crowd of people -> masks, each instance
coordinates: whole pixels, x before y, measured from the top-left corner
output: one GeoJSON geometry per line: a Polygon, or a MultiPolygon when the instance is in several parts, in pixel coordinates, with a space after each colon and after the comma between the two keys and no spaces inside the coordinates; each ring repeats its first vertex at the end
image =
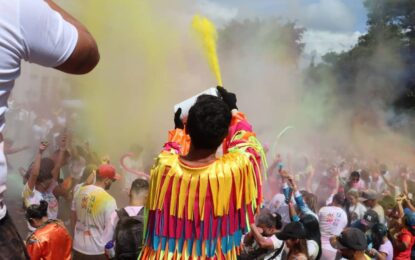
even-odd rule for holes
{"type": "MultiPolygon", "coordinates": [[[[3,201],[7,176],[7,161],[5,155],[24,150],[31,146],[13,147],[13,140],[3,139],[8,98],[20,71],[21,59],[72,74],[85,74],[92,70],[100,60],[96,41],[83,25],[51,0],[0,0],[0,130],[0,259],[174,259],[286,259],[291,260],[318,259],[415,259],[415,209],[412,196],[415,191],[413,170],[402,164],[384,163],[338,150],[321,151],[310,157],[277,156],[267,170],[266,153],[246,117],[238,108],[236,95],[221,87],[217,88],[217,95],[200,95],[189,111],[176,110],[174,117],[174,129],[169,132],[167,142],[156,159],[149,175],[143,172],[142,148],[134,144],[131,152],[121,156],[121,176],[108,157],[100,158],[87,143],[77,143],[74,133],[64,130],[68,123],[64,114],[57,114],[52,118],[37,116],[33,118],[36,143],[33,160],[27,170],[22,171],[24,182],[22,198],[27,224],[27,239],[21,239],[3,201]],[[128,206],[118,208],[117,204],[123,196],[128,198],[128,206]],[[124,184],[111,190],[121,178],[124,184]],[[182,121],[182,113],[186,114],[187,121],[182,121]]],[[[32,117],[26,111],[20,110],[22,118],[32,117]]]]}
{"type": "MultiPolygon", "coordinates": [[[[402,165],[393,170],[388,170],[386,165],[375,162],[366,169],[367,164],[350,164],[350,168],[345,168],[346,161],[342,161],[338,164],[324,164],[314,167],[306,164],[306,169],[312,169],[303,178],[297,181],[295,170],[290,174],[283,169],[276,167],[276,173],[270,168],[270,178],[275,178],[277,192],[269,202],[266,208],[259,216],[268,216],[269,220],[274,219],[266,227],[275,229],[276,238],[284,241],[284,230],[295,222],[301,222],[304,232],[297,226],[297,231],[293,233],[296,239],[304,239],[308,247],[303,247],[303,259],[339,259],[343,257],[347,259],[413,259],[415,255],[414,243],[415,239],[415,211],[412,202],[413,182],[410,178],[409,170],[402,165]],[[312,175],[314,187],[307,188],[307,175],[312,175]],[[315,241],[314,247],[310,242],[315,241]],[[311,218],[314,222],[310,225],[311,218]]],[[[283,251],[280,258],[263,258],[266,259],[284,259],[283,251]]],[[[274,165],[281,164],[280,157],[274,165]]],[[[279,247],[275,246],[273,250],[278,251],[279,247]]],[[[261,217],[256,221],[261,221],[261,217]]],[[[290,248],[290,244],[285,245],[290,248]]]]}
{"type": "Polygon", "coordinates": [[[181,121],[181,110],[177,111],[174,118],[175,129],[169,132],[169,138],[148,176],[143,171],[142,147],[132,144],[131,151],[121,156],[119,167],[112,165],[109,158],[98,156],[88,143],[81,143],[61,125],[56,134],[40,139],[33,161],[25,172],[22,196],[27,224],[26,248],[30,259],[163,259],[168,256],[174,259],[189,259],[198,257],[232,259],[405,259],[415,258],[415,208],[412,203],[415,182],[411,177],[412,170],[403,164],[387,165],[374,160],[367,160],[334,150],[311,157],[286,155],[278,154],[267,169],[263,159],[267,156],[246,118],[237,108],[235,95],[218,86],[219,97],[201,95],[189,112],[187,122],[181,121]],[[118,209],[116,197],[120,200],[120,195],[129,198],[128,206],[118,209]],[[128,185],[128,193],[110,189],[113,183],[121,179],[122,183],[115,188],[124,191],[128,185]],[[222,153],[217,151],[219,145],[223,147],[222,153]]]}

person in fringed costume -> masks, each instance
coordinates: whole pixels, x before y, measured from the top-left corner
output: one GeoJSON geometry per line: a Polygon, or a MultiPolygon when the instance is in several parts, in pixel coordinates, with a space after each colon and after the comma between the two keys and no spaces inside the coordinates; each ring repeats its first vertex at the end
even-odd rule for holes
{"type": "Polygon", "coordinates": [[[240,249],[242,235],[252,230],[259,237],[254,221],[254,216],[259,210],[262,202],[261,179],[261,158],[265,161],[263,150],[244,114],[237,110],[235,94],[228,92],[223,87],[217,87],[220,97],[201,95],[190,109],[186,125],[180,120],[181,108],[175,114],[175,129],[169,132],[169,138],[151,171],[150,190],[146,208],[148,216],[145,229],[145,243],[139,259],[236,259],[240,249]],[[216,156],[217,149],[222,144],[224,154],[220,157],[216,156]]]}

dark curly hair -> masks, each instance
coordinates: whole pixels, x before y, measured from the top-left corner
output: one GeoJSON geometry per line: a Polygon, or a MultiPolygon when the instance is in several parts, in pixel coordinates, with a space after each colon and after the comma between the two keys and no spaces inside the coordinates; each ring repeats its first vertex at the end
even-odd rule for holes
{"type": "Polygon", "coordinates": [[[40,204],[34,204],[29,206],[26,210],[25,216],[28,221],[31,222],[32,222],[33,219],[42,219],[42,218],[47,216],[48,203],[46,201],[42,200],[41,199],[40,204]]]}
{"type": "Polygon", "coordinates": [[[227,104],[218,97],[207,95],[200,95],[196,102],[191,108],[189,112],[186,128],[187,131],[190,136],[192,144],[195,148],[206,149],[214,149],[218,148],[228,133],[228,129],[231,121],[231,113],[227,104]]]}

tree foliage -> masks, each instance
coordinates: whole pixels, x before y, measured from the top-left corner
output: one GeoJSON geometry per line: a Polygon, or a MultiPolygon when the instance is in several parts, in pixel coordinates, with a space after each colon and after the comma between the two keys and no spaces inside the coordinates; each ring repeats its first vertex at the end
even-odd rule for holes
{"type": "Polygon", "coordinates": [[[334,88],[336,92],[343,95],[347,99],[353,96],[362,103],[375,100],[382,103],[388,107],[411,109],[415,108],[415,0],[365,0],[364,4],[367,9],[368,16],[367,25],[367,33],[360,37],[357,44],[350,50],[342,53],[329,53],[322,57],[323,62],[317,65],[310,66],[308,73],[308,79],[316,85],[321,84],[327,79],[327,74],[335,78],[334,88]]]}

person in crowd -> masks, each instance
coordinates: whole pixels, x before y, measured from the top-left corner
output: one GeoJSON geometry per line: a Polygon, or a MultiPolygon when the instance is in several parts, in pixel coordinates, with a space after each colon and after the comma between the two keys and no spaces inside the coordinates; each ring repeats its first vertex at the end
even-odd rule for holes
{"type": "Polygon", "coordinates": [[[132,182],[129,194],[129,205],[112,213],[110,221],[114,234],[113,239],[115,242],[115,258],[121,260],[136,260],[140,254],[143,243],[144,221],[144,207],[147,201],[148,196],[149,184],[147,180],[138,178],[132,182]]]}
{"type": "Polygon", "coordinates": [[[262,184],[260,168],[263,149],[246,118],[237,108],[236,95],[218,86],[219,97],[208,95],[201,95],[190,109],[185,126],[181,118],[181,108],[175,112],[175,130],[169,133],[169,141],[164,147],[151,171],[150,188],[147,206],[149,212],[145,244],[139,259],[159,259],[160,253],[186,255],[191,258],[205,257],[209,258],[236,259],[239,243],[225,243],[225,241],[241,241],[240,236],[248,232],[249,226],[258,240],[261,235],[255,225],[254,216],[259,210],[262,200],[262,184]],[[229,223],[229,228],[218,231],[216,228],[219,218],[229,223]],[[222,144],[224,156],[216,157],[217,149],[222,144]],[[191,250],[194,244],[197,250],[191,250]],[[170,243],[163,243],[166,238],[170,243]],[[211,219],[213,221],[201,221],[211,219]]]}
{"type": "Polygon", "coordinates": [[[377,192],[373,190],[366,190],[362,192],[360,200],[361,200],[366,207],[367,209],[371,209],[375,211],[378,215],[380,223],[386,223],[385,220],[385,215],[383,207],[378,203],[378,199],[380,198],[380,194],[377,192]]]}
{"type": "Polygon", "coordinates": [[[291,217],[292,221],[297,222],[301,222],[304,228],[305,232],[305,237],[307,245],[308,255],[309,259],[313,260],[321,258],[322,251],[321,244],[321,236],[318,217],[308,206],[310,204],[315,206],[317,200],[313,194],[309,193],[302,193],[298,191],[297,185],[295,181],[290,174],[289,176],[283,172],[282,174],[286,180],[284,184],[283,190],[284,194],[288,194],[292,193],[286,189],[291,189],[294,195],[294,199],[297,207],[295,207],[291,200],[291,196],[286,196],[286,202],[288,202],[291,217]],[[303,200],[303,194],[308,197],[308,201],[303,200]],[[289,183],[289,186],[286,184],[289,183]]]}
{"type": "Polygon", "coordinates": [[[57,260],[55,259],[72,260],[72,239],[64,225],[60,220],[53,219],[49,219],[47,214],[48,208],[48,203],[42,199],[39,204],[33,204],[27,208],[25,216],[30,225],[35,229],[28,237],[26,241],[27,250],[31,259],[57,260]]]}
{"type": "MultiPolygon", "coordinates": [[[[287,202],[291,202],[291,193],[293,197],[297,207],[289,207],[296,210],[290,210],[291,217],[294,221],[298,221],[301,216],[309,215],[313,215],[317,220],[318,218],[316,211],[317,203],[317,199],[315,195],[304,190],[300,191],[299,192],[297,184],[293,177],[284,171],[282,171],[283,183],[283,193],[285,196],[287,202]]],[[[290,206],[293,206],[292,202],[290,206]]]]}
{"type": "Polygon", "coordinates": [[[363,232],[359,229],[349,227],[351,228],[345,228],[339,236],[333,236],[330,240],[332,247],[338,249],[338,254],[347,259],[356,260],[368,260],[372,259],[364,252],[367,248],[367,243],[366,238],[363,232]]]}
{"type": "Polygon", "coordinates": [[[402,205],[404,200],[403,198],[397,200],[397,206],[400,214],[404,216],[394,223],[394,227],[390,229],[390,235],[394,250],[394,260],[411,259],[412,249],[415,243],[415,212],[410,209],[406,209],[404,210],[402,205]]]}
{"type": "Polygon", "coordinates": [[[285,259],[292,260],[309,260],[307,245],[307,241],[305,238],[306,232],[302,223],[300,222],[291,222],[285,226],[281,232],[277,233],[277,239],[285,241],[288,251],[287,258],[285,259]]]}
{"type": "Polygon", "coordinates": [[[72,197],[71,212],[71,223],[70,227],[71,232],[73,232],[75,227],[76,221],[76,213],[75,202],[75,198],[78,192],[81,187],[93,184],[95,180],[97,166],[93,164],[88,164],[83,170],[81,178],[77,181],[80,182],[76,184],[73,189],[72,193],[73,193],[72,197]]]}
{"type": "Polygon", "coordinates": [[[365,233],[368,245],[372,243],[371,229],[374,225],[379,223],[379,218],[378,214],[374,210],[370,209],[365,212],[365,213],[362,219],[358,221],[355,221],[351,227],[356,228],[360,230],[365,233]]]}
{"type": "Polygon", "coordinates": [[[339,191],[340,184],[339,177],[339,170],[336,166],[335,164],[331,164],[323,173],[320,182],[318,186],[319,202],[318,201],[319,206],[327,205],[326,204],[326,199],[335,194],[339,191]]]}
{"type": "Polygon", "coordinates": [[[113,166],[109,164],[102,164],[97,170],[95,183],[93,184],[80,187],[74,198],[75,218],[74,242],[73,247],[74,251],[73,254],[74,260],[93,259],[107,259],[104,248],[107,241],[111,240],[113,236],[113,228],[110,224],[111,216],[117,207],[115,199],[107,192],[113,183],[120,178],[113,166]]]}
{"type": "Polygon", "coordinates": [[[257,217],[256,224],[261,234],[259,238],[255,238],[252,232],[245,235],[243,239],[244,252],[237,259],[244,260],[258,259],[271,260],[277,260],[282,259],[283,252],[284,246],[284,242],[280,240],[275,235],[281,230],[282,226],[281,216],[266,209],[263,209],[257,217]]]}
{"type": "Polygon", "coordinates": [[[358,171],[354,171],[352,172],[351,173],[349,179],[345,185],[344,186],[344,190],[346,193],[350,190],[353,189],[359,191],[359,192],[365,189],[365,184],[363,180],[361,179],[361,175],[358,171]]]}
{"type": "Polygon", "coordinates": [[[327,206],[321,208],[318,215],[320,226],[322,249],[322,259],[334,259],[336,255],[337,250],[332,247],[330,243],[330,237],[341,235],[340,234],[347,225],[348,223],[347,215],[343,208],[345,203],[345,197],[343,193],[338,193],[333,196],[331,205],[327,206]]]}
{"type": "Polygon", "coordinates": [[[391,242],[388,238],[388,230],[386,226],[384,224],[378,223],[373,226],[371,230],[372,236],[372,242],[373,244],[371,249],[369,250],[368,255],[373,258],[377,260],[392,260],[394,255],[393,254],[393,247],[391,242]]]}
{"type": "Polygon", "coordinates": [[[307,243],[307,247],[309,258],[309,260],[314,260],[325,259],[323,258],[322,257],[322,249],[321,234],[319,224],[319,220],[312,215],[308,214],[301,217],[300,220],[304,227],[306,232],[305,237],[307,243]]]}
{"type": "Polygon", "coordinates": [[[123,175],[123,187],[126,192],[131,188],[131,184],[135,179],[139,177],[141,178],[148,179],[148,175],[143,173],[144,169],[143,156],[143,148],[137,144],[133,144],[129,150],[129,152],[121,156],[120,163],[123,175]]]}
{"type": "Polygon", "coordinates": [[[373,190],[377,191],[378,193],[382,194],[386,191],[387,187],[381,176],[380,168],[378,167],[372,167],[370,171],[369,181],[367,184],[367,188],[373,190]]]}
{"type": "MultiPolygon", "coordinates": [[[[16,230],[15,226],[7,214],[7,209],[3,201],[3,195],[6,190],[7,172],[7,164],[3,150],[3,131],[5,127],[5,113],[7,109],[7,101],[16,80],[20,74],[21,59],[47,67],[51,67],[72,74],[85,74],[92,70],[97,64],[99,60],[99,52],[94,39],[84,26],[68,13],[57,5],[51,0],[42,1],[20,0],[13,1],[1,0],[0,5],[0,41],[2,42],[0,50],[0,75],[1,99],[0,127],[1,131],[0,138],[0,230],[1,237],[0,242],[0,258],[7,259],[27,259],[28,255],[24,245],[16,230]]],[[[34,182],[30,185],[34,187],[34,182]]]]}
{"type": "Polygon", "coordinates": [[[24,204],[26,208],[33,204],[39,204],[42,199],[48,202],[48,217],[51,219],[56,219],[58,215],[58,202],[57,197],[66,195],[68,191],[58,184],[58,179],[60,170],[66,149],[66,143],[65,138],[62,138],[61,145],[59,152],[59,157],[56,164],[51,158],[42,158],[42,155],[49,145],[46,143],[41,143],[37,154],[36,155],[35,159],[28,172],[29,176],[22,193],[24,204]]]}
{"type": "Polygon", "coordinates": [[[348,220],[350,224],[352,224],[357,221],[363,218],[364,214],[367,210],[365,206],[359,202],[359,192],[356,190],[352,189],[347,192],[346,208],[348,213],[348,220]]]}
{"type": "Polygon", "coordinates": [[[271,212],[279,214],[281,217],[283,226],[284,226],[290,222],[291,222],[288,204],[286,202],[285,195],[281,193],[276,193],[270,202],[269,206],[268,207],[271,211],[271,212]]]}

